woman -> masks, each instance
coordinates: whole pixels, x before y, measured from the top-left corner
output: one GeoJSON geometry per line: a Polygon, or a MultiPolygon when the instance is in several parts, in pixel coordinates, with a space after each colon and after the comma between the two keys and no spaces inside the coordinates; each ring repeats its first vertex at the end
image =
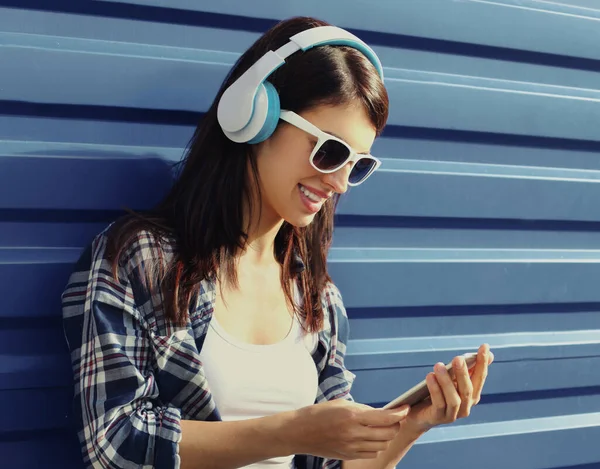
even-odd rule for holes
{"type": "Polygon", "coordinates": [[[349,326],[340,294],[327,273],[326,259],[332,236],[334,210],[339,196],[351,185],[361,184],[380,164],[368,152],[387,121],[388,103],[380,62],[370,48],[346,32],[309,17],[281,22],[261,37],[238,61],[195,133],[178,178],[162,203],[147,213],[127,215],[99,234],[82,256],[63,295],[64,326],[73,361],[75,384],[75,410],[86,465],[97,468],[156,468],[313,467],[380,468],[395,466],[418,437],[433,427],[466,416],[479,399],[492,354],[482,345],[472,378],[460,358],[455,359],[456,384],[439,364],[427,378],[432,399],[411,409],[379,410],[353,402],[350,391],[354,375],[343,366],[349,326]]]}

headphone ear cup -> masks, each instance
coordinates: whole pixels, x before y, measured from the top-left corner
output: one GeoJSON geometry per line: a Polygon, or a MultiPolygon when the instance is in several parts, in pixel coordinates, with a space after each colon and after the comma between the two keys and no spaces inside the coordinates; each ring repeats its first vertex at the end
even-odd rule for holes
{"type": "Polygon", "coordinates": [[[278,124],[280,116],[280,100],[276,88],[269,82],[264,80],[256,94],[254,110],[254,115],[259,114],[257,107],[257,100],[262,93],[266,98],[267,109],[264,124],[255,137],[248,141],[249,144],[254,144],[262,142],[271,136],[275,130],[278,124]]]}

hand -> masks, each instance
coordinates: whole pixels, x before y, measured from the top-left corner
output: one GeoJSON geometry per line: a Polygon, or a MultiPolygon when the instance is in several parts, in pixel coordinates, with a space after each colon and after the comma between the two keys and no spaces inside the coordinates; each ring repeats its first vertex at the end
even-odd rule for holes
{"type": "Polygon", "coordinates": [[[452,363],[456,381],[452,380],[444,365],[440,363],[436,364],[433,372],[428,374],[426,378],[428,388],[430,392],[430,398],[412,408],[406,420],[406,425],[420,434],[438,425],[451,423],[460,418],[469,417],[472,407],[479,403],[488,372],[488,367],[493,361],[494,357],[486,343],[479,348],[475,367],[468,371],[464,357],[455,357],[452,363]]]}
{"type": "Polygon", "coordinates": [[[338,399],[324,403],[312,405],[299,410],[296,422],[298,450],[296,454],[309,454],[317,456],[341,460],[364,459],[372,459],[377,457],[380,452],[386,450],[391,442],[396,436],[400,428],[400,422],[406,418],[409,410],[408,406],[387,410],[374,408],[342,399],[338,399]]]}

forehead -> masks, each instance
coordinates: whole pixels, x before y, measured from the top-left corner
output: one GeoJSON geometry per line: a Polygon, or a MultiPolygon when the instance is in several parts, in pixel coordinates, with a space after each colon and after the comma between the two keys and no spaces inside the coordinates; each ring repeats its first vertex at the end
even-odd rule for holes
{"type": "Polygon", "coordinates": [[[365,152],[369,152],[376,136],[376,130],[362,106],[319,106],[301,113],[302,116],[323,131],[330,133],[340,138],[350,145],[354,150],[360,153],[365,152]]]}

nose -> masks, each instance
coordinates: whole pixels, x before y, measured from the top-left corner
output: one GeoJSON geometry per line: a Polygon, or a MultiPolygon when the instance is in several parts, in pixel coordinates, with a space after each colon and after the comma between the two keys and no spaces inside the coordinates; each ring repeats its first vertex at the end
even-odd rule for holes
{"type": "Polygon", "coordinates": [[[338,170],[332,173],[324,174],[323,177],[323,182],[332,188],[333,191],[337,193],[342,194],[346,192],[348,187],[348,182],[349,176],[353,166],[352,162],[348,162],[347,164],[338,170]]]}

